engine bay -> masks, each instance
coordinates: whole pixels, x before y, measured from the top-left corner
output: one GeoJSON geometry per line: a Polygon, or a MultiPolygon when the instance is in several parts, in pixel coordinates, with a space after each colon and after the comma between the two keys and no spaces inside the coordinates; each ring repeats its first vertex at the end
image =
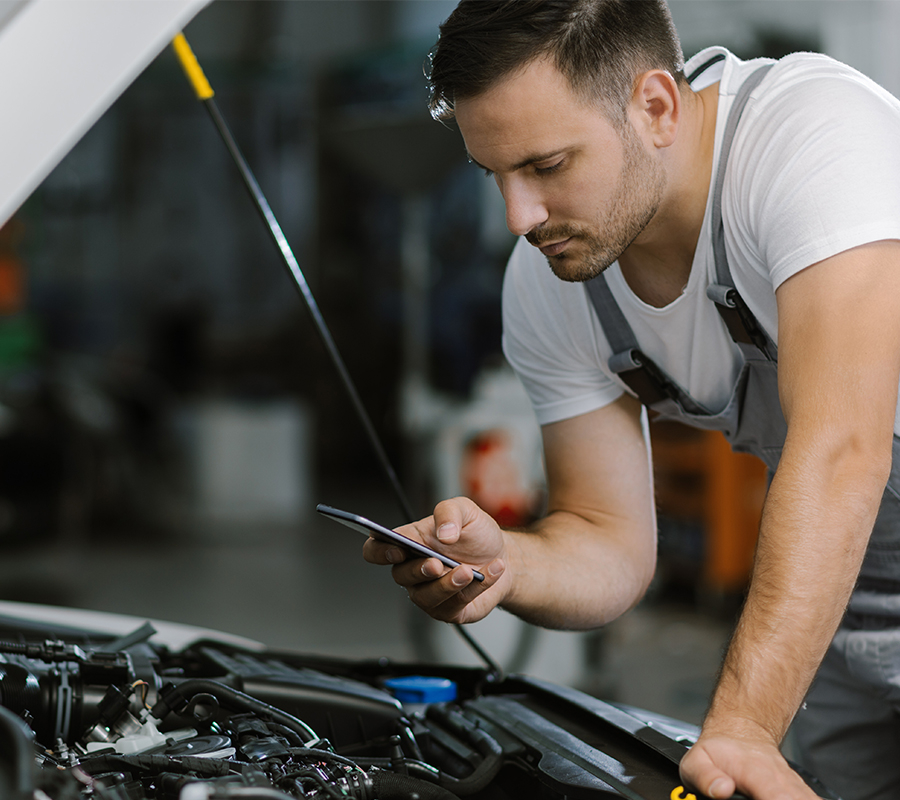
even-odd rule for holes
{"type": "Polygon", "coordinates": [[[502,677],[484,668],[394,663],[384,659],[354,661],[244,648],[224,641],[200,640],[176,650],[152,642],[155,630],[148,622],[124,638],[8,619],[0,621],[0,797],[15,800],[180,800],[338,798],[359,800],[484,798],[667,798],[679,795],[678,761],[699,732],[695,727],[643,711],[615,706],[577,691],[523,676],[502,677]]]}
{"type": "Polygon", "coordinates": [[[665,797],[678,785],[677,761],[690,741],[691,726],[662,727],[581,693],[523,677],[498,678],[486,669],[393,664],[385,660],[347,661],[266,651],[255,652],[212,641],[201,641],[175,652],[150,642],[154,629],[146,624],[127,637],[107,641],[88,632],[49,630],[8,621],[0,631],[0,797],[63,800],[88,797],[109,800],[239,798],[484,798],[596,796],[665,797]]]}

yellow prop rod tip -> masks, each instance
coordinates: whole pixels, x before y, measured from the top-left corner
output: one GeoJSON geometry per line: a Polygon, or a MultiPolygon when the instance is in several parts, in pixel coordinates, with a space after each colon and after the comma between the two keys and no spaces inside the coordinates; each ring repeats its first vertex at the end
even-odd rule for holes
{"type": "Polygon", "coordinates": [[[190,81],[199,100],[206,100],[213,97],[214,93],[203,71],[183,33],[178,33],[172,41],[172,45],[184,71],[190,81]]]}
{"type": "Polygon", "coordinates": [[[677,786],[670,794],[670,800],[697,800],[696,796],[692,793],[685,793],[685,788],[682,786],[677,786]]]}

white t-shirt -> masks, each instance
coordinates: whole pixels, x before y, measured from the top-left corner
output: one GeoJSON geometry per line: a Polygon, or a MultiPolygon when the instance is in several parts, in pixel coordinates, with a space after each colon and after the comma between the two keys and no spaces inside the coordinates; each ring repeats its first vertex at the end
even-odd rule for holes
{"type": "MultiPolygon", "coordinates": [[[[798,53],[779,60],[749,97],[731,150],[723,190],[723,214],[727,255],[735,286],[765,330],[778,343],[775,290],[786,279],[812,264],[867,242],[900,238],[900,101],[857,71],[820,54],[798,53]]],[[[609,404],[629,389],[607,368],[611,351],[583,285],[557,279],[537,249],[521,238],[510,257],[503,288],[504,352],[530,395],[539,423],[544,424],[586,413],[609,404]]],[[[605,273],[614,297],[634,331],[641,349],[706,408],[718,412],[727,402],[742,361],[705,289],[716,278],[710,233],[711,189],[688,283],[680,297],[662,309],[649,306],[634,295],[615,263],[605,273]]],[[[707,48],[687,63],[686,75],[718,52],[727,56],[693,81],[695,91],[719,81],[714,164],[718,164],[723,129],[735,95],[744,78],[767,60],[742,61],[721,48],[707,48]]],[[[900,410],[894,430],[900,434],[900,410]]]]}

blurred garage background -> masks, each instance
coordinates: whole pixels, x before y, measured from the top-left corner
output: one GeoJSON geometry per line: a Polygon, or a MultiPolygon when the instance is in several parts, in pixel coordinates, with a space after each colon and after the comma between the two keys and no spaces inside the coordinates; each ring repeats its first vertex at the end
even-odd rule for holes
{"type": "MultiPolygon", "coordinates": [[[[393,527],[406,521],[339,380],[219,138],[168,48],[141,74],[0,231],[0,599],[103,610],[219,628],[284,648],[349,656],[477,661],[450,628],[429,621],[411,605],[386,572],[361,562],[361,538],[315,515],[317,501],[341,506],[393,527]]],[[[423,63],[453,2],[442,0],[217,0],[199,13],[185,31],[217,94],[217,101],[273,206],[417,515],[448,494],[469,493],[506,524],[521,524],[540,511],[542,492],[539,435],[526,399],[501,358],[499,301],[504,262],[512,246],[496,187],[466,162],[459,134],[428,119],[423,63]]],[[[721,439],[662,426],[654,431],[660,515],[660,574],[646,601],[623,620],[593,634],[552,633],[530,628],[499,612],[472,630],[503,665],[692,721],[699,721],[747,578],[766,475],[752,458],[733,458],[721,439]]],[[[900,91],[900,55],[891,35],[900,28],[900,4],[887,0],[671,0],[686,55],[718,43],[745,57],[820,49],[863,70],[894,92],[900,91]]]]}

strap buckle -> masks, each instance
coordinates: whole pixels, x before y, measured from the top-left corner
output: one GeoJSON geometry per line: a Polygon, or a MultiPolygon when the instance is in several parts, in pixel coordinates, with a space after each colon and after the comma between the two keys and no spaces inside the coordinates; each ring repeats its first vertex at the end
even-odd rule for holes
{"type": "Polygon", "coordinates": [[[650,359],[636,347],[613,355],[609,360],[609,368],[635,393],[643,405],[650,406],[664,399],[678,400],[679,394],[678,388],[672,382],[650,359]]]}
{"type": "Polygon", "coordinates": [[[714,302],[719,313],[732,339],[737,343],[754,345],[764,354],[771,359],[775,356],[770,352],[769,340],[743,299],[735,288],[719,284],[712,284],[707,287],[706,296],[714,302]]]}

